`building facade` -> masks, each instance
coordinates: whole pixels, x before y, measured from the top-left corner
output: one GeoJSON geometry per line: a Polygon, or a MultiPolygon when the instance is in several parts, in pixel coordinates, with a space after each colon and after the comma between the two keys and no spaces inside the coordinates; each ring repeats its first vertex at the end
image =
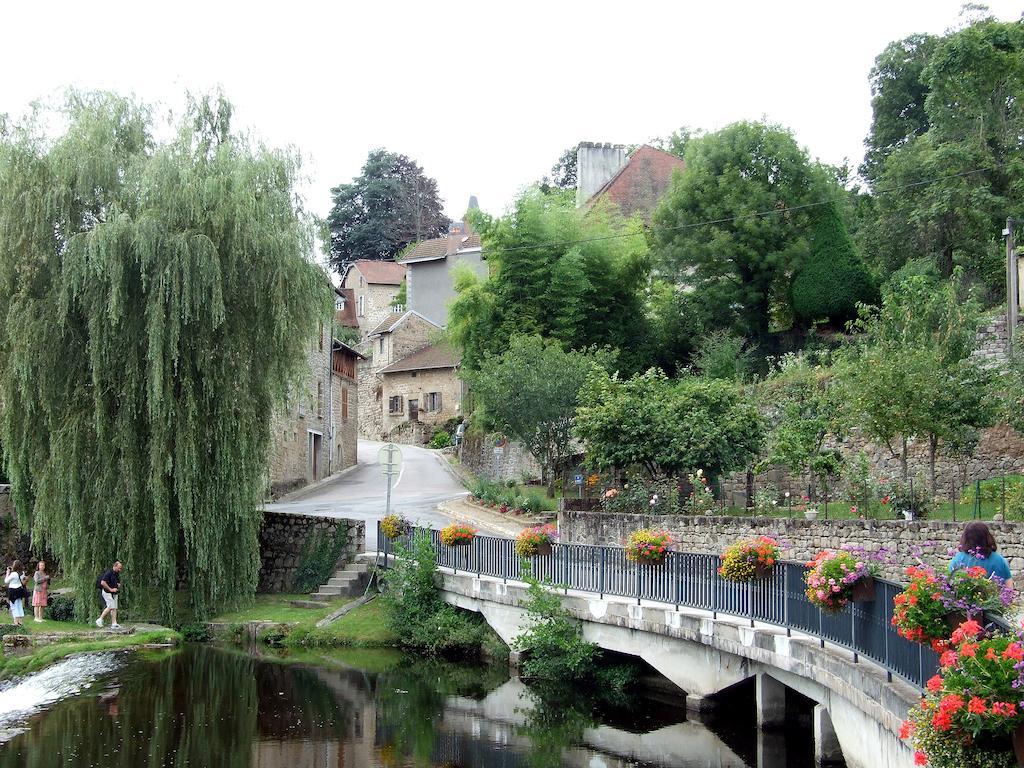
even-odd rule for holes
{"type": "Polygon", "coordinates": [[[406,266],[392,261],[360,260],[348,266],[342,278],[342,290],[352,290],[352,298],[357,323],[363,339],[386,317],[394,311],[392,304],[406,276],[406,266]]]}
{"type": "Polygon", "coordinates": [[[460,356],[444,344],[426,346],[381,369],[383,418],[384,432],[389,433],[406,425],[412,425],[413,434],[419,431],[422,436],[448,421],[460,417],[464,386],[458,374],[460,356]]]}

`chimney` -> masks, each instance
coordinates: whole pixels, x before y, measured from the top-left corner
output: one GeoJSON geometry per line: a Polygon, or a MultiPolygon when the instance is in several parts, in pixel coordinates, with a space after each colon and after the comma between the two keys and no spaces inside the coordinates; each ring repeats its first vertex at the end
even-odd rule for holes
{"type": "Polygon", "coordinates": [[[626,162],[626,146],[607,143],[581,142],[577,149],[577,166],[576,205],[581,208],[603,185],[609,181],[626,162]]]}

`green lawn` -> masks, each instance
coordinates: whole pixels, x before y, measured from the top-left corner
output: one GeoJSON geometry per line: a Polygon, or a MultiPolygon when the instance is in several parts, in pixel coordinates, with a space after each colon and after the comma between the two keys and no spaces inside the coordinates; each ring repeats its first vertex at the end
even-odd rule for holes
{"type": "Polygon", "coordinates": [[[76,653],[122,649],[151,644],[178,644],[181,640],[181,636],[172,630],[158,630],[129,635],[114,634],[104,639],[63,642],[37,647],[25,654],[0,657],[0,680],[36,671],[76,653]]]}
{"type": "Polygon", "coordinates": [[[345,646],[369,648],[395,646],[399,638],[387,628],[385,615],[380,600],[374,600],[354,609],[326,627],[318,629],[294,631],[285,644],[297,646],[345,646]]]}
{"type": "MultiPolygon", "coordinates": [[[[896,519],[890,508],[876,503],[869,506],[857,505],[857,513],[851,510],[852,503],[843,501],[829,502],[827,510],[827,519],[856,519],[863,515],[868,519],[896,519]]],[[[962,503],[958,500],[955,505],[948,501],[935,502],[927,519],[931,520],[950,521],[954,520],[954,505],[956,521],[966,521],[974,518],[973,504],[962,503]]],[[[793,517],[802,519],[804,515],[802,511],[781,506],[770,515],[759,515],[749,510],[733,507],[724,509],[724,514],[736,516],[765,516],[779,518],[793,517]]],[[[992,520],[995,514],[1000,513],[1002,508],[1000,500],[994,502],[982,501],[979,520],[992,520]]],[[[824,504],[818,504],[819,513],[818,520],[826,519],[826,509],[824,504]]],[[[716,506],[714,514],[722,514],[722,508],[716,506]]]]}
{"type": "Polygon", "coordinates": [[[324,603],[322,608],[303,608],[290,605],[293,600],[309,600],[308,594],[274,594],[272,595],[257,595],[250,606],[220,615],[211,621],[231,624],[258,621],[282,623],[294,623],[311,626],[353,598],[343,597],[324,603]]]}

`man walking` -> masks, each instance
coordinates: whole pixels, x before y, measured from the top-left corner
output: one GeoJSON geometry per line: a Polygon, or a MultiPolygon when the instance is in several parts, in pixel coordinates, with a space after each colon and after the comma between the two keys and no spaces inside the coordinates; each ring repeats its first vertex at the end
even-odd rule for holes
{"type": "Polygon", "coordinates": [[[120,583],[120,574],[123,564],[119,561],[115,561],[111,569],[102,575],[98,582],[101,600],[104,606],[102,613],[95,623],[97,627],[102,627],[104,618],[110,613],[112,621],[110,629],[121,629],[117,621],[119,587],[120,583]]]}

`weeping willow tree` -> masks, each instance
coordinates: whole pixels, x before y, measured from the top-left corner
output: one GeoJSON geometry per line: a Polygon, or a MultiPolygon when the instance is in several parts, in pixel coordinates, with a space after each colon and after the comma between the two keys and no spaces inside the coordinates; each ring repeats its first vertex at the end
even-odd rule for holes
{"type": "Polygon", "coordinates": [[[310,261],[313,229],[293,190],[300,166],[294,153],[270,150],[230,130],[231,106],[221,98],[196,99],[160,142],[152,109],[112,94],[72,94],[60,109],[37,108],[21,122],[0,126],[0,429],[20,522],[32,532],[33,546],[51,549],[77,588],[79,614],[93,610],[95,575],[117,557],[125,563],[128,595],[157,595],[163,620],[173,618],[176,587],[184,585],[197,617],[254,592],[259,568],[258,505],[269,447],[271,413],[298,377],[318,321],[330,312],[330,289],[324,273],[310,261]]]}

